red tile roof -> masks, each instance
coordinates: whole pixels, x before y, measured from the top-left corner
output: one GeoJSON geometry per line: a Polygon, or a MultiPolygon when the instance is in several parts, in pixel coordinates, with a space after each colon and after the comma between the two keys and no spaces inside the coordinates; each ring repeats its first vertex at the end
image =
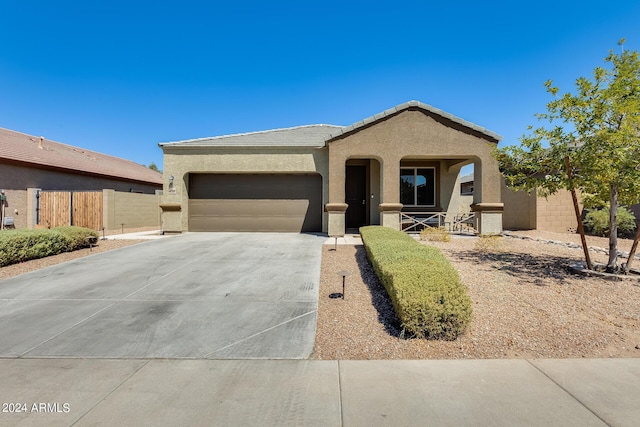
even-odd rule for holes
{"type": "Polygon", "coordinates": [[[146,167],[127,160],[52,141],[42,138],[21,133],[6,129],[0,128],[0,162],[6,160],[57,169],[63,169],[69,171],[77,171],[120,179],[130,180],[154,184],[162,184],[162,175],[146,167]]]}

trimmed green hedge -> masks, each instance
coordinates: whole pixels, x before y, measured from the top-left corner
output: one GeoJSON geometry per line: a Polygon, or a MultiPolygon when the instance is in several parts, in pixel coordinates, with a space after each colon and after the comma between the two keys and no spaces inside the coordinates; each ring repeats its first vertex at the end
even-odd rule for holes
{"type": "Polygon", "coordinates": [[[387,227],[367,226],[360,229],[361,234],[366,251],[375,271],[388,293],[396,312],[406,332],[418,337],[453,340],[463,333],[472,316],[472,308],[471,301],[456,271],[448,260],[437,248],[420,244],[407,234],[387,227]]]}
{"type": "Polygon", "coordinates": [[[68,252],[89,246],[89,238],[97,239],[99,236],[97,232],[93,230],[85,228],[73,226],[65,226],[51,229],[27,230],[28,229],[10,230],[4,230],[0,232],[0,267],[33,259],[41,258],[65,252],[68,252]]]}

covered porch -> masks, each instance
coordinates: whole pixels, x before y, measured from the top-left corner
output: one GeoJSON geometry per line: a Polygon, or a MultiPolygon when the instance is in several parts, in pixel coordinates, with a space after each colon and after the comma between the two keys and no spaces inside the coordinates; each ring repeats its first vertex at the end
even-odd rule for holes
{"type": "Polygon", "coordinates": [[[502,205],[500,201],[500,178],[497,164],[491,153],[500,139],[498,135],[441,111],[417,102],[409,102],[344,129],[328,141],[329,157],[329,202],[324,206],[328,217],[328,232],[331,237],[339,236],[365,225],[381,225],[410,232],[418,232],[424,226],[442,226],[454,231],[463,227],[471,227],[483,234],[497,234],[502,232],[502,205]],[[473,165],[476,177],[473,197],[460,195],[460,171],[466,165],[473,165]]]}

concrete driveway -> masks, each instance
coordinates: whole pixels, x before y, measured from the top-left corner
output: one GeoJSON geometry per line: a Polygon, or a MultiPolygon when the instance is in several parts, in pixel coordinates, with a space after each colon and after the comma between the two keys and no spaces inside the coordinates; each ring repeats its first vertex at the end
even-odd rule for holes
{"type": "Polygon", "coordinates": [[[0,357],[157,358],[195,358],[218,359],[261,358],[308,358],[313,351],[320,270],[321,247],[326,237],[300,234],[190,233],[152,241],[80,259],[1,281],[0,292],[0,357]]]}

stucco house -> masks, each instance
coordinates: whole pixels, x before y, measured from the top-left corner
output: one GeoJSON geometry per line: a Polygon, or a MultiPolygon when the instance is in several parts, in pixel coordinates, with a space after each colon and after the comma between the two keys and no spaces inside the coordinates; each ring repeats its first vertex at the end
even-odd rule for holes
{"type": "Polygon", "coordinates": [[[348,126],[314,125],[163,143],[159,144],[164,153],[164,191],[161,205],[165,232],[202,231],[264,231],[323,232],[335,237],[363,225],[376,224],[401,229],[407,219],[416,218],[420,221],[433,212],[437,218],[452,221],[459,212],[465,211],[465,201],[460,192],[460,171],[463,166],[473,164],[475,173],[473,200],[471,206],[473,220],[478,231],[485,234],[500,233],[502,229],[502,210],[498,165],[491,153],[502,137],[491,131],[421,102],[409,101],[348,126]]]}
{"type": "MultiPolygon", "coordinates": [[[[108,188],[111,192],[107,199],[115,197],[116,192],[120,193],[154,195],[148,197],[151,201],[155,200],[156,195],[162,188],[162,174],[128,160],[69,145],[11,130],[0,128],[0,187],[5,193],[4,207],[5,217],[11,217],[12,225],[18,228],[32,228],[38,224],[39,196],[41,191],[70,192],[101,192],[108,188]]],[[[107,218],[102,223],[106,227],[114,220],[113,212],[105,209],[104,214],[107,218]]],[[[130,195],[129,199],[141,199],[130,195]]],[[[152,216],[159,218],[159,213],[152,216]]],[[[155,211],[158,210],[156,201],[155,211]]],[[[129,225],[134,222],[128,220],[129,225]]]]}

